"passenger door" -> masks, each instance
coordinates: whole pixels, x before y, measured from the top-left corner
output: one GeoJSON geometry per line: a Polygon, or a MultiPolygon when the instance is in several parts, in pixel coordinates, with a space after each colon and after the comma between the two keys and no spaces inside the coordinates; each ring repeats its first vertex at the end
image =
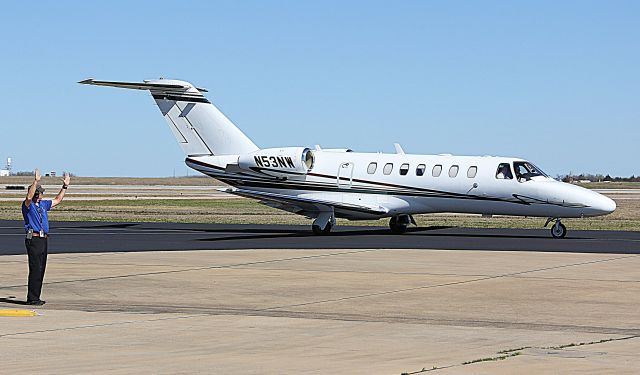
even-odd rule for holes
{"type": "Polygon", "coordinates": [[[354,162],[344,162],[339,165],[337,176],[337,184],[338,188],[345,188],[350,189],[352,186],[352,182],[354,167],[354,162]]]}

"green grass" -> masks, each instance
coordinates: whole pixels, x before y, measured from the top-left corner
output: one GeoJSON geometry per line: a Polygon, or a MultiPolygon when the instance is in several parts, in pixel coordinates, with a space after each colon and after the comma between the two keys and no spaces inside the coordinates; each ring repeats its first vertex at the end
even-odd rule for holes
{"type": "MultiPolygon", "coordinates": [[[[265,206],[249,199],[200,199],[170,200],[150,199],[126,200],[67,200],[50,212],[51,221],[164,222],[205,223],[254,223],[293,224],[308,225],[311,221],[303,217],[265,206]]],[[[477,215],[456,215],[429,214],[415,216],[419,227],[442,226],[488,228],[541,228],[544,223],[543,218],[503,217],[483,218],[477,215]]],[[[640,231],[640,200],[626,200],[620,202],[618,210],[614,214],[602,217],[578,219],[568,219],[562,220],[570,230],[590,229],[601,230],[625,230],[640,231]]],[[[0,220],[22,220],[19,201],[0,201],[0,220]]],[[[379,220],[357,221],[338,220],[340,225],[387,226],[388,218],[379,220]]]]}
{"type": "Polygon", "coordinates": [[[583,184],[578,182],[576,185],[590,189],[640,189],[640,182],[612,182],[608,183],[602,182],[595,182],[591,183],[583,184]]]}
{"type": "Polygon", "coordinates": [[[463,361],[462,365],[466,365],[483,362],[492,361],[504,360],[510,357],[514,357],[519,355],[522,353],[520,352],[512,352],[509,354],[501,355],[493,357],[482,358],[464,362],[463,361]]]}

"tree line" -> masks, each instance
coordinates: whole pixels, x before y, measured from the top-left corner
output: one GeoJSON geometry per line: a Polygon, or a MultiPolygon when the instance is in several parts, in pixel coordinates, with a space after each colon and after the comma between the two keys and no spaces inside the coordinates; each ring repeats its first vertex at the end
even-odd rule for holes
{"type": "Polygon", "coordinates": [[[608,174],[607,175],[597,174],[581,174],[577,175],[569,174],[570,175],[559,176],[559,179],[564,182],[572,182],[576,181],[587,180],[591,182],[640,182],[640,176],[633,175],[629,177],[621,177],[617,176],[613,177],[608,174]]]}

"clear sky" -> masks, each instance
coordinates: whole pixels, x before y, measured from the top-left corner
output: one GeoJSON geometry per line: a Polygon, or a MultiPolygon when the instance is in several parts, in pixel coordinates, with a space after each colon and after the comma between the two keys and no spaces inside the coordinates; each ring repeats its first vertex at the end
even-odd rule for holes
{"type": "Polygon", "coordinates": [[[83,176],[166,176],[187,174],[183,154],[147,92],[78,85],[80,79],[137,80],[165,77],[185,80],[210,89],[209,98],[260,147],[297,146],[349,147],[357,151],[393,151],[393,142],[401,143],[406,152],[515,156],[527,158],[551,174],[580,173],[640,174],[640,1],[436,1],[100,1],[7,2],[3,6],[0,27],[0,68],[4,88],[0,93],[3,115],[0,121],[0,158],[13,157],[15,170],[68,170],[83,176]]]}

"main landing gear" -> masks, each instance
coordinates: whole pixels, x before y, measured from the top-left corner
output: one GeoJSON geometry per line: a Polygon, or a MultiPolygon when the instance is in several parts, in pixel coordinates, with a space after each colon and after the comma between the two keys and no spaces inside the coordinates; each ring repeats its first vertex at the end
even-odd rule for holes
{"type": "Polygon", "coordinates": [[[390,218],[389,225],[391,232],[395,234],[401,234],[406,232],[408,226],[411,224],[417,225],[414,219],[411,215],[397,215],[390,218]]]}
{"type": "Polygon", "coordinates": [[[321,212],[316,219],[312,222],[312,230],[315,235],[325,235],[329,234],[332,228],[336,223],[335,217],[332,212],[321,212]]]}
{"type": "Polygon", "coordinates": [[[566,235],[567,231],[566,227],[562,224],[560,218],[548,218],[545,224],[545,228],[550,222],[555,221],[554,225],[551,228],[551,235],[555,238],[564,238],[566,235]]]}

